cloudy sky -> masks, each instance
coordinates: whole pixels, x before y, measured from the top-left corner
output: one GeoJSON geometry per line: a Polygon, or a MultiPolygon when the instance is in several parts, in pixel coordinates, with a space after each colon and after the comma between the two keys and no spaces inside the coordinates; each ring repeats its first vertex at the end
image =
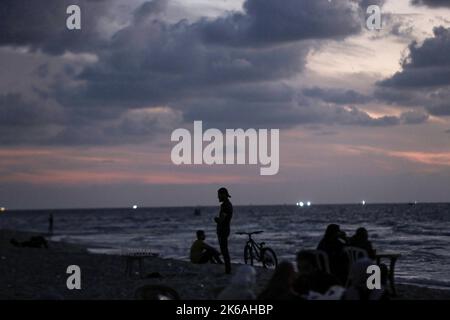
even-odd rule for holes
{"type": "Polygon", "coordinates": [[[235,204],[291,204],[301,200],[323,203],[384,202],[450,201],[450,0],[152,0],[45,0],[1,0],[0,10],[0,206],[11,208],[127,207],[132,205],[153,206],[209,205],[216,203],[216,189],[223,185],[230,189],[235,204]],[[194,120],[202,120],[205,128],[280,128],[280,172],[274,176],[259,176],[259,166],[174,166],[170,159],[172,131],[177,128],[191,128],[194,120]],[[372,4],[382,5],[383,29],[371,31],[365,27],[366,7],[372,4]],[[82,31],[66,30],[66,7],[77,2],[82,9],[82,31]]]}

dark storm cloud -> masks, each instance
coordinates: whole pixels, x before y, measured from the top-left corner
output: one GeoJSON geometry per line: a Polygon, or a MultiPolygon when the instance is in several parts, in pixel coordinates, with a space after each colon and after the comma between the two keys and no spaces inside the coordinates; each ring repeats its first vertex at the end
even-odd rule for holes
{"type": "Polygon", "coordinates": [[[42,103],[25,100],[21,94],[17,93],[10,93],[6,94],[0,94],[0,126],[18,127],[33,126],[58,122],[62,119],[58,114],[58,110],[56,110],[50,106],[42,103]]]}
{"type": "Polygon", "coordinates": [[[0,145],[9,145],[38,144],[47,143],[54,137],[54,129],[64,123],[65,119],[64,113],[62,109],[56,105],[42,101],[26,99],[19,93],[8,93],[4,94],[0,94],[0,145]]]}
{"type": "Polygon", "coordinates": [[[409,55],[402,63],[402,71],[398,72],[392,77],[381,82],[380,85],[387,87],[423,87],[445,85],[450,85],[450,28],[439,27],[434,29],[434,37],[426,39],[423,44],[419,46],[415,41],[409,45],[409,55]]]}
{"type": "Polygon", "coordinates": [[[135,23],[141,23],[145,20],[149,18],[164,12],[166,10],[169,0],[155,0],[150,2],[146,2],[139,7],[134,11],[134,19],[135,23]]]}
{"type": "Polygon", "coordinates": [[[450,1],[448,0],[412,0],[411,3],[415,5],[425,5],[431,7],[450,7],[450,1]]]}
{"type": "MultiPolygon", "coordinates": [[[[136,108],[168,103],[193,96],[214,94],[211,90],[219,90],[221,87],[238,83],[254,83],[281,80],[293,76],[302,70],[307,52],[307,48],[295,44],[288,46],[256,50],[242,49],[225,49],[207,47],[188,34],[172,30],[171,32],[159,30],[157,39],[148,39],[142,51],[129,52],[123,49],[133,47],[128,41],[129,37],[127,32],[117,36],[110,55],[102,57],[101,62],[85,69],[77,78],[86,82],[76,90],[59,85],[56,92],[58,100],[65,105],[107,105],[111,107],[136,108]]],[[[139,38],[136,32],[132,32],[135,38],[139,38]]]]}
{"type": "Polygon", "coordinates": [[[349,1],[307,0],[246,0],[243,7],[244,13],[232,13],[214,20],[204,19],[196,24],[205,41],[222,45],[250,46],[309,39],[339,38],[358,33],[361,29],[361,22],[358,18],[358,12],[349,1]]]}
{"type": "Polygon", "coordinates": [[[40,65],[34,72],[38,77],[42,78],[46,78],[49,74],[49,67],[48,63],[47,63],[40,65]]]}
{"type": "Polygon", "coordinates": [[[224,129],[231,123],[235,126],[243,127],[264,128],[270,127],[287,128],[298,125],[315,124],[375,127],[391,126],[401,124],[408,124],[419,123],[418,119],[414,123],[407,114],[403,117],[387,116],[376,118],[355,106],[346,106],[330,103],[326,103],[321,99],[304,95],[294,89],[281,85],[260,85],[259,87],[251,86],[252,87],[242,86],[228,92],[231,96],[240,97],[236,99],[230,99],[225,96],[221,99],[220,95],[206,99],[191,101],[184,110],[184,116],[187,121],[202,120],[208,125],[224,129]],[[252,93],[247,96],[253,99],[242,99],[248,90],[252,93]]]}
{"type": "Polygon", "coordinates": [[[409,45],[409,53],[402,63],[402,70],[393,75],[393,76],[378,83],[379,87],[375,94],[380,99],[395,104],[424,107],[431,114],[439,116],[450,115],[450,105],[449,101],[450,95],[450,28],[439,27],[434,29],[434,37],[426,39],[421,46],[414,42],[409,45]]]}
{"type": "MultiPolygon", "coordinates": [[[[96,26],[98,19],[91,19],[92,28],[85,37],[69,36],[59,29],[59,16],[40,23],[45,25],[44,31],[32,31],[15,23],[9,16],[1,24],[15,26],[0,41],[4,45],[27,45],[54,54],[69,50],[80,53],[84,49],[94,52],[98,60],[80,69],[67,64],[64,73],[73,80],[61,81],[62,77],[55,77],[54,83],[47,90],[39,89],[34,90],[42,99],[56,101],[63,109],[64,120],[57,128],[42,126],[46,133],[23,130],[21,135],[5,135],[1,142],[36,143],[37,137],[42,136],[40,143],[51,144],[107,144],[146,141],[156,133],[170,130],[186,121],[203,120],[216,127],[291,127],[302,124],[334,124],[368,126],[389,126],[407,122],[397,117],[375,118],[354,106],[342,106],[365,103],[367,97],[350,90],[340,92],[321,89],[304,93],[283,83],[302,72],[310,49],[318,44],[317,39],[339,39],[360,32],[362,10],[353,1],[303,0],[246,0],[243,13],[230,13],[216,19],[201,19],[193,23],[184,20],[171,24],[163,18],[166,1],[159,0],[145,3],[135,10],[129,24],[106,41],[98,36],[96,26]],[[147,111],[165,107],[162,113],[152,113],[147,111]],[[57,19],[58,28],[51,28],[57,19]]],[[[18,19],[23,19],[19,8],[24,9],[24,1],[7,1],[7,11],[18,19]]],[[[65,6],[54,0],[43,12],[51,15],[65,6]]],[[[34,4],[27,9],[34,16],[38,11],[34,4]]],[[[46,67],[41,67],[36,74],[46,76],[46,67]]],[[[85,4],[103,5],[103,1],[89,1],[85,4]]],[[[98,17],[103,15],[102,7],[98,7],[98,17]]]]}
{"type": "Polygon", "coordinates": [[[138,107],[143,105],[164,103],[176,98],[202,94],[209,91],[211,86],[216,86],[239,82],[245,83],[277,80],[291,77],[302,70],[310,45],[295,42],[311,38],[332,38],[353,34],[359,31],[361,22],[356,16],[358,11],[347,1],[342,1],[330,3],[326,0],[276,1],[247,0],[244,4],[244,13],[236,13],[214,19],[204,19],[192,24],[184,21],[174,24],[168,24],[156,16],[164,9],[165,1],[145,3],[135,11],[135,18],[132,24],[116,33],[109,44],[108,49],[99,53],[100,62],[87,68],[78,77],[87,84],[79,88],[77,92],[58,90],[58,97],[62,103],[93,104],[105,103],[125,107],[138,107]],[[245,42],[245,47],[233,47],[240,41],[245,42]],[[258,49],[250,48],[258,42],[258,49]],[[283,45],[273,45],[282,41],[283,45]],[[224,23],[228,25],[220,27],[224,23]]]}
{"type": "Polygon", "coordinates": [[[245,11],[242,15],[253,24],[249,30],[238,26],[230,26],[234,37],[247,40],[249,45],[258,41],[258,48],[230,46],[230,41],[220,39],[224,35],[217,35],[216,40],[204,35],[224,20],[230,19],[230,15],[211,20],[203,19],[193,24],[183,21],[170,25],[157,17],[164,6],[164,1],[145,3],[135,11],[135,18],[132,24],[116,33],[109,44],[107,50],[99,52],[99,62],[86,68],[77,78],[85,83],[76,90],[59,85],[55,88],[57,99],[64,105],[77,105],[92,106],[105,105],[126,108],[135,108],[175,102],[195,96],[210,95],[216,88],[238,83],[251,83],[266,82],[287,79],[301,71],[305,63],[305,58],[310,48],[309,44],[292,40],[303,40],[313,36],[312,31],[316,32],[315,36],[321,38],[349,35],[360,30],[351,26],[360,25],[360,20],[355,17],[358,10],[347,1],[342,1],[330,3],[326,0],[276,1],[247,0],[244,5],[245,11]],[[312,14],[314,10],[323,10],[318,14],[312,14]],[[299,15],[305,14],[305,19],[299,19],[299,15]],[[261,37],[268,32],[269,38],[261,37]],[[291,14],[295,7],[297,14],[291,14]],[[314,20],[314,29],[310,24],[314,20]],[[278,20],[282,15],[283,22],[278,20]],[[275,45],[278,41],[284,43],[275,45]],[[292,42],[286,43],[289,38],[292,42]]]}
{"type": "Polygon", "coordinates": [[[317,87],[309,88],[303,89],[303,94],[308,97],[318,98],[324,101],[339,104],[364,104],[369,102],[373,99],[371,97],[361,94],[353,90],[331,89],[325,89],[317,87]]]}
{"type": "Polygon", "coordinates": [[[108,3],[106,0],[49,0],[41,1],[19,0],[2,0],[0,4],[0,45],[21,46],[28,46],[32,49],[42,49],[44,52],[52,54],[62,54],[67,50],[75,52],[90,51],[94,48],[101,46],[103,41],[98,33],[97,24],[100,20],[101,16],[106,10],[108,3]],[[67,7],[73,4],[80,5],[81,11],[82,30],[70,31],[66,28],[66,20],[68,16],[66,12],[67,7]]]}
{"type": "Polygon", "coordinates": [[[400,119],[403,123],[408,124],[420,124],[425,122],[429,119],[429,115],[426,113],[419,111],[409,111],[401,114],[400,119]]]}

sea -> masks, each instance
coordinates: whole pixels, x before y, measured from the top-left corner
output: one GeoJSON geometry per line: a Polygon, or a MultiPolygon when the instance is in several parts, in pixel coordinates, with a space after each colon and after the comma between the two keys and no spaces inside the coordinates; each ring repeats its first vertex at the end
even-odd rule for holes
{"type": "MultiPolygon", "coordinates": [[[[377,253],[401,253],[395,269],[397,282],[450,290],[450,203],[419,203],[417,204],[386,204],[314,205],[301,207],[293,205],[253,206],[235,206],[231,227],[229,245],[232,262],[243,263],[243,251],[247,237],[236,232],[263,231],[263,233],[253,236],[258,243],[263,241],[276,252],[279,260],[295,261],[295,253],[302,249],[315,249],[329,223],[338,223],[348,236],[352,235],[358,227],[365,227],[369,232],[370,238],[377,253]]],[[[214,218],[218,213],[218,207],[166,207],[162,208],[138,208],[51,210],[0,211],[0,229],[11,229],[47,233],[49,213],[54,215],[54,232],[50,239],[84,245],[91,249],[106,253],[127,248],[144,250],[157,253],[162,257],[188,260],[190,245],[194,241],[196,230],[205,230],[208,243],[218,248],[214,218]]]]}

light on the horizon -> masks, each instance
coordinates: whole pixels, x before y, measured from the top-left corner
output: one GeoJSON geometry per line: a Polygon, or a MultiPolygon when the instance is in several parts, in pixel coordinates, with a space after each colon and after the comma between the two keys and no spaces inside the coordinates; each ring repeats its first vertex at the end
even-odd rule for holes
{"type": "Polygon", "coordinates": [[[6,208],[4,207],[0,207],[0,212],[2,212],[6,211],[6,208]]]}
{"type": "Polygon", "coordinates": [[[310,205],[311,207],[311,202],[309,200],[307,203],[308,208],[310,205]]]}
{"type": "Polygon", "coordinates": [[[361,200],[363,201],[361,202],[363,206],[366,205],[366,201],[365,200],[361,200]]]}
{"type": "Polygon", "coordinates": [[[132,205],[134,206],[131,208],[136,209],[139,207],[137,205],[132,205]]]}
{"type": "Polygon", "coordinates": [[[299,202],[300,207],[303,207],[304,205],[304,203],[303,202],[299,202]]]}

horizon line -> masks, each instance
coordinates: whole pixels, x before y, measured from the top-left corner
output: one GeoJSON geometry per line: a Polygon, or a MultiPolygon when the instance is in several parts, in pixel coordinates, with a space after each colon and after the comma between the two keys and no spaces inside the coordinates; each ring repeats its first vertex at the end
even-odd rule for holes
{"type": "MultiPolygon", "coordinates": [[[[16,211],[54,211],[83,210],[121,210],[128,209],[133,210],[152,209],[175,208],[202,208],[219,206],[219,204],[213,204],[209,205],[203,204],[205,205],[176,205],[146,206],[139,206],[135,209],[131,206],[123,207],[119,206],[111,207],[71,207],[49,208],[19,208],[9,209],[6,207],[1,207],[5,210],[0,212],[1,213],[16,211]]],[[[409,205],[413,204],[415,205],[428,204],[450,204],[450,201],[431,201],[419,202],[421,201],[413,202],[366,202],[364,205],[360,202],[323,203],[312,203],[311,206],[332,206],[355,205],[365,206],[376,205],[409,205]]],[[[291,204],[286,203],[278,204],[234,204],[234,207],[268,206],[266,207],[275,206],[290,206],[305,209],[309,208],[308,206],[302,207],[297,206],[295,202],[291,204]]]]}

